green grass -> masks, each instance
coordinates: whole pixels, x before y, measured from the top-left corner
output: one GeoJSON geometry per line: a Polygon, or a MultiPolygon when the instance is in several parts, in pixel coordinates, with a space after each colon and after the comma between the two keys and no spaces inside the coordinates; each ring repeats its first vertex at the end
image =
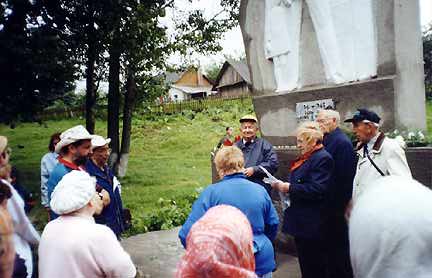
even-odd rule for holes
{"type": "MultiPolygon", "coordinates": [[[[199,113],[188,112],[183,115],[176,115],[152,117],[134,116],[131,144],[131,151],[128,169],[126,177],[122,179],[123,201],[125,206],[131,209],[135,221],[139,221],[147,213],[157,206],[158,198],[173,199],[193,194],[196,188],[208,185],[211,181],[210,152],[224,134],[226,126],[238,126],[238,118],[245,113],[249,113],[252,109],[251,101],[246,101],[223,108],[212,108],[205,112],[199,113]]],[[[41,125],[34,123],[25,123],[18,125],[14,130],[0,124],[0,134],[7,136],[13,150],[11,164],[16,166],[20,172],[23,185],[27,186],[30,190],[39,194],[40,190],[40,159],[47,150],[48,141],[51,134],[58,131],[62,131],[77,124],[85,124],[83,119],[48,121],[41,125]]],[[[31,218],[41,230],[47,221],[45,213],[39,205],[31,213],[31,218]]],[[[106,121],[96,121],[96,134],[106,135],[106,121]]]]}
{"type": "Polygon", "coordinates": [[[427,128],[429,136],[432,140],[432,100],[428,100],[426,103],[427,123],[427,128]]]}

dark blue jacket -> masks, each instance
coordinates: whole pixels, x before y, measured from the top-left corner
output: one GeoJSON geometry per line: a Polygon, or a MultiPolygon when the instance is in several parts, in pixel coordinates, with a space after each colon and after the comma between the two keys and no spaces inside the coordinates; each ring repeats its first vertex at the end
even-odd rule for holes
{"type": "Polygon", "coordinates": [[[325,135],[323,141],[326,151],[330,153],[334,161],[334,170],[332,178],[332,182],[329,188],[329,192],[328,205],[331,212],[333,214],[343,215],[347,204],[352,197],[353,181],[355,175],[356,169],[357,158],[350,140],[338,127],[333,131],[325,135]]]}
{"type": "Polygon", "coordinates": [[[292,236],[306,238],[317,239],[321,237],[323,233],[323,226],[326,220],[325,206],[334,166],[333,160],[330,154],[323,148],[312,154],[310,158],[306,161],[298,168],[291,172],[289,180],[290,184],[289,195],[292,204],[285,210],[283,230],[292,236]]]}
{"type": "Polygon", "coordinates": [[[254,246],[257,251],[255,254],[256,267],[255,271],[258,275],[262,275],[272,271],[275,267],[274,252],[271,241],[276,237],[279,221],[277,213],[269,196],[264,188],[247,180],[245,175],[239,173],[226,176],[219,182],[211,185],[207,187],[193,204],[191,213],[179,232],[179,237],[184,247],[186,247],[186,238],[193,224],[197,221],[212,207],[223,204],[233,206],[239,209],[247,216],[252,228],[254,239],[254,246]]]}
{"type": "Polygon", "coordinates": [[[268,170],[272,175],[277,171],[279,163],[278,162],[277,154],[274,152],[273,147],[268,141],[262,138],[255,138],[254,142],[246,146],[243,142],[243,140],[237,141],[235,145],[243,151],[245,162],[244,168],[253,167],[255,173],[250,177],[248,179],[253,182],[260,184],[265,187],[269,194],[270,194],[271,189],[270,185],[264,183],[262,180],[266,175],[258,166],[262,166],[268,170]]]}
{"type": "Polygon", "coordinates": [[[109,205],[103,209],[101,215],[95,217],[96,223],[106,225],[114,231],[118,238],[124,230],[123,213],[122,199],[121,201],[120,191],[119,187],[114,188],[114,175],[112,171],[109,167],[105,166],[103,171],[97,166],[89,159],[85,166],[87,171],[90,176],[95,176],[97,180],[97,184],[108,192],[111,200],[109,205]]]}

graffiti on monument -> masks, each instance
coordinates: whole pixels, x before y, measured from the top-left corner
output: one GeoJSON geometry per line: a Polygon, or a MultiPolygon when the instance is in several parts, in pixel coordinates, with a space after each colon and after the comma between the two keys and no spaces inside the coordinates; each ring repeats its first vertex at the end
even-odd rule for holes
{"type": "Polygon", "coordinates": [[[334,107],[334,103],[332,99],[324,99],[320,100],[317,100],[305,102],[302,102],[296,103],[296,117],[299,122],[308,120],[313,121],[316,119],[319,110],[326,109],[333,109],[334,107]]]}

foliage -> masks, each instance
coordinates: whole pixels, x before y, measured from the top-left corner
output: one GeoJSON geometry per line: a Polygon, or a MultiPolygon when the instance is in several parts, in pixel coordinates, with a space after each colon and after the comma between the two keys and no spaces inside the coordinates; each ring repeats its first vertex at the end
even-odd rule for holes
{"type": "Polygon", "coordinates": [[[133,223],[132,230],[127,233],[133,234],[139,232],[145,232],[171,229],[181,225],[185,222],[191,210],[193,202],[198,198],[199,194],[202,190],[202,188],[197,188],[193,194],[174,199],[169,199],[159,198],[157,202],[157,206],[148,213],[144,213],[142,217],[133,219],[133,223]]]}
{"type": "Polygon", "coordinates": [[[222,65],[217,63],[210,65],[205,71],[208,78],[213,81],[217,81],[216,80],[222,67],[222,65]]]}
{"type": "Polygon", "coordinates": [[[397,129],[395,129],[395,130],[391,132],[386,134],[388,137],[393,138],[397,140],[401,143],[405,143],[407,147],[419,147],[426,146],[430,143],[432,142],[431,138],[429,138],[420,130],[403,130],[401,131],[397,129]]]}
{"type": "Polygon", "coordinates": [[[62,38],[61,33],[54,25],[50,23],[50,18],[43,6],[42,0],[29,1],[11,0],[2,0],[0,7],[0,85],[2,94],[0,122],[12,122],[18,120],[34,120],[34,113],[50,105],[57,99],[73,89],[77,69],[72,47],[62,38]]]}

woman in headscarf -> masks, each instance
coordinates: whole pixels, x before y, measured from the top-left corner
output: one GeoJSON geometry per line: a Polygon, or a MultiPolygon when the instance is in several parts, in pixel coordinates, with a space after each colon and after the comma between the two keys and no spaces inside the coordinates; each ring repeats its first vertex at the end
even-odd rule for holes
{"type": "Polygon", "coordinates": [[[413,179],[405,177],[388,176],[379,179],[366,188],[362,195],[358,198],[354,205],[349,222],[349,232],[351,261],[355,278],[405,278],[409,277],[422,278],[432,277],[432,191],[413,179]]]}
{"type": "Polygon", "coordinates": [[[253,236],[251,227],[249,222],[245,215],[239,210],[231,206],[224,205],[220,205],[209,209],[201,219],[193,225],[187,237],[187,249],[185,254],[178,265],[176,276],[178,278],[194,277],[207,278],[231,277],[242,278],[249,278],[256,277],[254,271],[255,267],[255,263],[253,251],[253,236]]]}
{"type": "Polygon", "coordinates": [[[299,259],[300,267],[303,278],[316,278],[325,277],[326,268],[325,243],[323,236],[325,220],[325,205],[334,165],[332,157],[324,148],[322,144],[323,135],[317,123],[313,122],[305,122],[297,129],[297,146],[301,154],[292,164],[290,170],[289,182],[273,182],[272,187],[284,193],[288,193],[291,202],[289,207],[285,210],[284,217],[283,231],[294,237],[299,259]]]}
{"type": "Polygon", "coordinates": [[[73,170],[63,176],[53,191],[50,206],[53,211],[60,216],[46,225],[44,229],[39,247],[39,277],[60,277],[65,278],[88,277],[96,278],[101,277],[135,277],[136,269],[130,257],[121,246],[112,230],[104,225],[96,224],[93,218],[94,214],[100,213],[103,207],[102,193],[96,192],[96,179],[83,171],[73,170]]]}
{"type": "MultiPolygon", "coordinates": [[[[191,213],[179,232],[179,236],[183,245],[187,248],[187,244],[186,239],[193,224],[197,221],[212,207],[223,204],[234,206],[243,212],[248,219],[252,227],[255,261],[255,273],[260,277],[271,277],[273,269],[275,268],[274,251],[272,243],[276,235],[279,222],[277,213],[267,192],[261,185],[249,181],[243,173],[244,165],[244,160],[242,151],[238,148],[233,146],[228,146],[219,150],[215,157],[215,162],[216,168],[222,180],[207,187],[193,205],[191,213]]],[[[219,217],[225,217],[223,214],[219,217]]]]}

